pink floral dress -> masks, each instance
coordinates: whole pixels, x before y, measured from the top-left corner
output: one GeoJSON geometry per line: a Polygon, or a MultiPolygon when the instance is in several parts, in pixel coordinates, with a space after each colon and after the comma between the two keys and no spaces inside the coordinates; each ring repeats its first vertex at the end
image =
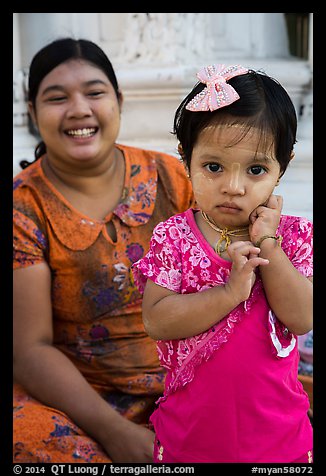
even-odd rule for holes
{"type": "MultiPolygon", "coordinates": [[[[157,437],[154,458],[155,462],[293,462],[312,450],[312,429],[307,413],[309,406],[308,397],[297,377],[298,361],[299,357],[296,337],[280,322],[269,307],[258,271],[256,280],[249,299],[239,305],[218,323],[199,335],[179,340],[157,341],[157,347],[161,365],[167,369],[164,395],[157,401],[158,406],[150,418],[157,437]]],[[[232,264],[216,254],[207,242],[197,226],[194,217],[196,210],[190,209],[157,225],[154,230],[148,253],[133,265],[135,282],[142,293],[147,279],[177,293],[185,294],[198,292],[227,282],[232,264]]],[[[312,223],[304,218],[282,215],[277,233],[283,235],[282,248],[298,271],[307,277],[312,275],[312,223]]]]}

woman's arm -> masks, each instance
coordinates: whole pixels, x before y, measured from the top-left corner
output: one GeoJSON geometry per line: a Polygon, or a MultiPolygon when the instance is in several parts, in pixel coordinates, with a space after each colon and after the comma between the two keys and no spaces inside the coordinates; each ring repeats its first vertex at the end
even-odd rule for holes
{"type": "Polygon", "coordinates": [[[51,274],[47,265],[44,263],[14,271],[14,379],[37,399],[46,404],[64,412],[79,426],[87,433],[101,444],[114,462],[151,462],[154,436],[152,432],[125,419],[106,402],[100,396],[88,383],[71,361],[61,352],[52,345],[51,274]]]}
{"type": "Polygon", "coordinates": [[[253,246],[251,242],[238,241],[229,246],[228,251],[233,263],[229,279],[226,285],[218,285],[209,289],[191,294],[179,294],[158,285],[148,279],[145,287],[143,299],[143,319],[146,332],[155,340],[177,339],[189,337],[202,333],[223,318],[239,304],[248,298],[255,280],[254,270],[257,266],[268,264],[268,261],[257,256],[261,249],[253,246]]]}

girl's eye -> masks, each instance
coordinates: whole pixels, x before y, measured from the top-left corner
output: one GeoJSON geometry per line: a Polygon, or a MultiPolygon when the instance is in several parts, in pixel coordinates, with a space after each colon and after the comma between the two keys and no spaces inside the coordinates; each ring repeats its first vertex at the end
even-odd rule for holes
{"type": "Polygon", "coordinates": [[[210,163],[206,165],[205,164],[205,168],[209,170],[209,171],[215,173],[213,172],[217,172],[220,171],[221,167],[218,163],[210,163]]]}
{"type": "Polygon", "coordinates": [[[256,176],[261,175],[267,172],[267,171],[264,167],[257,165],[256,165],[249,168],[249,173],[256,176]]]}

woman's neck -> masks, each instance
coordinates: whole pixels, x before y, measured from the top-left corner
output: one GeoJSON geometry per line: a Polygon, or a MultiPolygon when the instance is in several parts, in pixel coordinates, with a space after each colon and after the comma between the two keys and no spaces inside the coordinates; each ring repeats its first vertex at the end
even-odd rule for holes
{"type": "Polygon", "coordinates": [[[102,190],[107,190],[108,184],[112,183],[116,184],[121,182],[124,183],[125,164],[124,163],[123,153],[118,149],[114,148],[106,160],[90,168],[73,168],[67,164],[58,161],[53,157],[47,155],[43,161],[45,173],[51,182],[60,189],[71,189],[90,196],[96,196],[100,194],[102,190]]]}

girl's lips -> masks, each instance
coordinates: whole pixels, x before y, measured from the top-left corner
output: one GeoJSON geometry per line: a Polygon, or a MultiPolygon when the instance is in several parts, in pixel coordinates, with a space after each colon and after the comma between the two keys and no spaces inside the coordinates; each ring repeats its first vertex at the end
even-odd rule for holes
{"type": "Polygon", "coordinates": [[[235,214],[240,212],[241,210],[238,208],[227,207],[223,206],[220,206],[218,207],[221,212],[229,214],[235,214]]]}
{"type": "Polygon", "coordinates": [[[224,202],[218,206],[229,208],[233,208],[240,209],[240,208],[236,203],[232,202],[224,202]]]}
{"type": "Polygon", "coordinates": [[[219,210],[225,213],[234,214],[238,213],[242,210],[236,204],[232,203],[223,203],[217,207],[219,210]]]}

